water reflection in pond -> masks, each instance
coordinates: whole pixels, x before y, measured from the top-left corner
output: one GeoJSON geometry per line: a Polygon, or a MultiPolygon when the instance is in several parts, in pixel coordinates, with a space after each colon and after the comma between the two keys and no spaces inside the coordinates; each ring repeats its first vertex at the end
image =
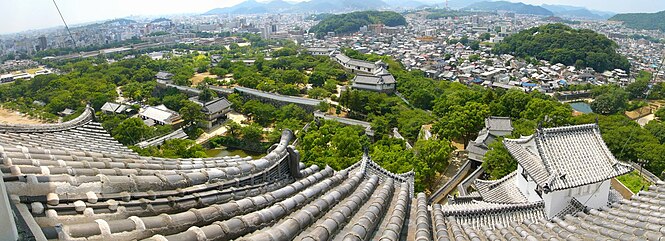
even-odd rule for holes
{"type": "Polygon", "coordinates": [[[573,109],[579,112],[587,114],[588,113],[593,113],[593,111],[588,103],[584,102],[571,102],[573,103],[569,103],[573,109]]]}

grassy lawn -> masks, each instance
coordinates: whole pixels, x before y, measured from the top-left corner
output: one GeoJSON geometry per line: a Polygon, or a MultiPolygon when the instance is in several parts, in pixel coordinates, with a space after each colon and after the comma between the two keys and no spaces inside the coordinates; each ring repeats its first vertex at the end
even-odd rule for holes
{"type": "Polygon", "coordinates": [[[617,177],[618,180],[627,187],[633,192],[636,193],[640,191],[642,187],[645,187],[645,190],[650,184],[650,182],[649,182],[640,176],[638,171],[633,171],[633,172],[617,177]]]}

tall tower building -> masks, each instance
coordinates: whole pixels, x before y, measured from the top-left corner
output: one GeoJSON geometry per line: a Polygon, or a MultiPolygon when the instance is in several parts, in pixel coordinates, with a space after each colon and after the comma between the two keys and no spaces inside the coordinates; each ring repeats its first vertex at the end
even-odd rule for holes
{"type": "Polygon", "coordinates": [[[41,51],[46,49],[47,47],[47,41],[45,36],[40,36],[38,39],[39,43],[38,46],[38,50],[41,51]]]}

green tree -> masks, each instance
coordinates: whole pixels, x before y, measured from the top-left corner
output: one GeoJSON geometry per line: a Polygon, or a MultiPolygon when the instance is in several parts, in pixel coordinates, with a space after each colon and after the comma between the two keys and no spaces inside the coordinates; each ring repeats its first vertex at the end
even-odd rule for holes
{"type": "Polygon", "coordinates": [[[201,145],[197,144],[192,140],[184,139],[174,139],[165,141],[161,148],[160,148],[162,152],[164,157],[179,158],[202,158],[207,157],[205,150],[201,145]]]}
{"type": "Polygon", "coordinates": [[[302,84],[306,82],[306,75],[305,75],[299,71],[291,69],[284,71],[281,75],[281,81],[288,84],[302,84]]]}
{"type": "Polygon", "coordinates": [[[653,120],[643,127],[647,130],[655,137],[658,139],[661,144],[665,144],[665,124],[659,121],[653,120]]]}
{"type": "Polygon", "coordinates": [[[643,99],[647,97],[645,95],[648,89],[649,81],[649,79],[645,80],[637,80],[627,86],[626,87],[626,91],[629,95],[629,99],[633,100],[636,99],[643,99]]]}
{"type": "Polygon", "coordinates": [[[480,48],[480,42],[478,41],[473,41],[472,43],[471,41],[470,48],[473,50],[479,50],[480,48]]]}
{"type": "Polygon", "coordinates": [[[375,136],[377,139],[381,139],[385,137],[389,137],[392,132],[391,129],[390,122],[385,116],[381,116],[371,115],[370,119],[372,120],[370,124],[375,136]]]}
{"type": "Polygon", "coordinates": [[[463,106],[453,106],[450,113],[439,120],[434,126],[436,132],[443,138],[455,139],[459,139],[463,142],[465,147],[470,139],[480,131],[484,125],[484,120],[490,115],[489,106],[475,102],[470,102],[463,106]]]}
{"type": "Polygon", "coordinates": [[[665,120],[665,108],[661,108],[659,109],[655,112],[655,116],[660,120],[665,120]]]}
{"type": "Polygon", "coordinates": [[[320,71],[315,71],[310,75],[308,83],[309,82],[311,84],[316,87],[321,87],[326,83],[324,82],[328,79],[328,75],[320,71]]]}
{"type": "Polygon", "coordinates": [[[310,89],[307,93],[310,98],[319,99],[321,99],[326,98],[331,96],[331,93],[328,91],[322,88],[312,88],[314,89],[310,89]]]}
{"type": "Polygon", "coordinates": [[[145,124],[141,119],[137,118],[128,118],[120,123],[117,127],[114,128],[112,133],[114,138],[120,142],[126,145],[130,145],[135,144],[151,136],[153,131],[150,127],[145,124]]]}
{"type": "Polygon", "coordinates": [[[532,97],[528,94],[523,91],[515,89],[511,89],[501,96],[497,102],[490,103],[492,114],[496,116],[506,116],[514,118],[521,118],[521,112],[525,110],[527,105],[531,101],[532,97]]]}
{"type": "Polygon", "coordinates": [[[469,61],[471,62],[475,62],[480,60],[480,56],[476,54],[472,54],[474,55],[470,55],[468,58],[469,61]]]}
{"type": "Polygon", "coordinates": [[[482,165],[485,170],[485,172],[489,174],[491,179],[499,179],[516,170],[517,168],[517,162],[510,154],[500,139],[499,139],[492,143],[488,147],[489,149],[486,153],[482,165]]]}
{"type": "Polygon", "coordinates": [[[199,85],[200,93],[198,97],[199,101],[205,103],[214,99],[218,97],[216,92],[211,89],[206,85],[199,85]]]}
{"type": "Polygon", "coordinates": [[[317,106],[317,110],[321,111],[321,112],[325,113],[330,109],[330,105],[329,103],[325,101],[321,101],[317,106]]]}
{"type": "Polygon", "coordinates": [[[254,125],[249,125],[241,128],[240,131],[242,134],[242,139],[246,142],[252,143],[253,142],[260,142],[263,137],[263,130],[260,125],[252,124],[254,125]]]}
{"type": "Polygon", "coordinates": [[[308,113],[302,108],[294,104],[288,104],[290,105],[285,105],[281,107],[277,110],[275,114],[277,119],[280,120],[291,119],[295,119],[300,121],[307,122],[311,121],[313,118],[312,114],[308,113]]]}
{"type": "Polygon", "coordinates": [[[186,100],[181,102],[181,107],[179,111],[180,114],[185,126],[200,126],[206,124],[206,118],[202,111],[202,107],[200,105],[188,100],[186,100]]]}
{"type": "Polygon", "coordinates": [[[594,112],[599,114],[608,115],[618,113],[626,109],[628,99],[628,95],[624,90],[613,88],[615,89],[609,89],[609,91],[596,97],[590,105],[594,112]]]}
{"type": "Polygon", "coordinates": [[[179,93],[176,93],[178,94],[164,96],[162,102],[168,109],[179,111],[182,106],[183,102],[183,101],[187,100],[187,96],[183,94],[179,93]]]}
{"type": "Polygon", "coordinates": [[[415,158],[425,163],[430,171],[431,172],[424,173],[423,180],[429,190],[434,188],[436,173],[442,173],[447,168],[450,155],[454,149],[448,140],[442,139],[444,140],[419,140],[414,146],[415,158]]]}
{"type": "Polygon", "coordinates": [[[250,117],[259,124],[263,126],[267,126],[270,123],[274,121],[275,117],[274,113],[276,112],[276,108],[269,104],[264,104],[259,101],[255,100],[250,100],[244,104],[243,109],[245,113],[249,113],[250,117]]]}
{"type": "Polygon", "coordinates": [[[535,120],[539,122],[543,122],[543,127],[552,127],[561,126],[565,125],[569,123],[572,111],[572,107],[570,105],[562,104],[552,101],[545,100],[537,98],[533,98],[527,105],[525,110],[521,114],[523,118],[531,120],[535,120]]]}
{"type": "Polygon", "coordinates": [[[665,145],[661,144],[653,143],[646,143],[639,151],[638,158],[646,161],[646,169],[656,175],[662,175],[663,171],[665,171],[665,155],[662,154],[665,153],[665,145]]]}
{"type": "Polygon", "coordinates": [[[154,75],[155,77],[156,72],[153,71],[144,67],[143,67],[136,71],[135,71],[133,77],[132,75],[132,80],[138,82],[145,82],[156,79],[155,78],[154,75]]]}
{"type": "Polygon", "coordinates": [[[234,121],[228,121],[226,125],[228,131],[231,136],[235,138],[239,138],[241,134],[240,130],[242,129],[241,125],[234,121]]]}

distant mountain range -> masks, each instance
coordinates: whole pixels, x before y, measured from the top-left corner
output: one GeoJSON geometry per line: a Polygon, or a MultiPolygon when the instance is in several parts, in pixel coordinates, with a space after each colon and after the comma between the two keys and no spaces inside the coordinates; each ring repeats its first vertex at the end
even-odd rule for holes
{"type": "Polygon", "coordinates": [[[117,19],[109,20],[104,22],[103,24],[116,24],[125,25],[137,23],[136,21],[124,18],[119,18],[117,19]]]}
{"type": "Polygon", "coordinates": [[[539,6],[532,5],[521,3],[516,3],[504,1],[495,1],[493,2],[487,1],[483,2],[478,2],[461,9],[465,10],[488,11],[507,11],[514,12],[518,14],[527,14],[538,15],[551,16],[555,14],[551,11],[539,6]]]}
{"type": "Polygon", "coordinates": [[[616,21],[620,21],[624,23],[628,27],[637,29],[658,30],[665,31],[665,11],[654,13],[636,13],[622,14],[618,14],[610,18],[609,20],[616,21]]]}
{"type": "Polygon", "coordinates": [[[595,19],[607,19],[615,15],[615,13],[591,10],[581,7],[562,5],[552,5],[544,4],[540,6],[552,12],[557,16],[566,17],[576,18],[595,19]]]}
{"type": "MultiPolygon", "coordinates": [[[[295,3],[291,3],[281,0],[275,0],[268,2],[258,2],[254,0],[248,0],[246,1],[234,6],[225,8],[216,8],[204,13],[204,15],[227,14],[253,14],[276,13],[299,13],[303,12],[318,13],[337,12],[359,10],[368,10],[385,9],[390,6],[381,0],[364,0],[360,1],[354,0],[313,0],[305,2],[295,3]]],[[[418,3],[414,1],[401,1],[401,4],[412,5],[417,5],[418,3]]]]}
{"type": "MultiPolygon", "coordinates": [[[[231,7],[213,9],[203,14],[206,15],[233,14],[256,14],[279,13],[327,13],[344,12],[364,10],[413,9],[432,7],[437,7],[444,8],[446,5],[444,0],[313,0],[302,2],[292,2],[281,0],[273,0],[269,2],[258,2],[255,0],[248,0],[231,7]]],[[[448,7],[452,9],[474,10],[485,11],[509,11],[521,14],[530,14],[548,16],[556,16],[568,18],[605,19],[612,17],[614,13],[591,10],[581,7],[562,5],[550,5],[546,4],[538,6],[515,2],[483,0],[448,0],[448,7]]]]}

